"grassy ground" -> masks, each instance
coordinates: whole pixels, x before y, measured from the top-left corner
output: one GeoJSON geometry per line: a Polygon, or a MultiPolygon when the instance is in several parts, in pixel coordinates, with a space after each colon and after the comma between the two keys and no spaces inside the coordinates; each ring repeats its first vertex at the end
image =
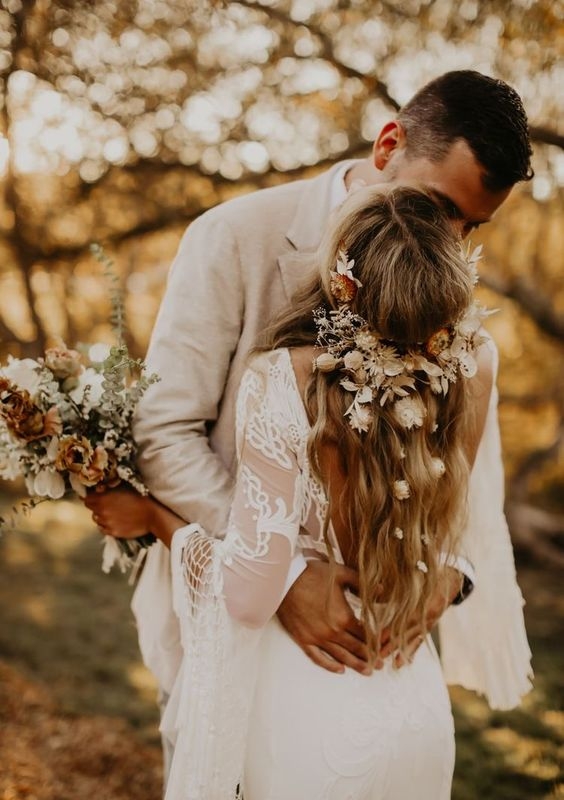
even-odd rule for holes
{"type": "MultiPolygon", "coordinates": [[[[99,571],[101,544],[83,509],[65,501],[39,506],[17,534],[5,533],[0,544],[0,800],[157,800],[160,789],[160,755],[153,681],[139,662],[134,625],[128,608],[131,591],[122,575],[105,576],[99,571]]],[[[483,701],[459,689],[452,691],[457,727],[457,763],[453,800],[545,800],[564,797],[564,599],[561,574],[523,565],[518,572],[527,603],[526,613],[537,678],[535,688],[519,710],[509,713],[492,713],[483,701]]]]}

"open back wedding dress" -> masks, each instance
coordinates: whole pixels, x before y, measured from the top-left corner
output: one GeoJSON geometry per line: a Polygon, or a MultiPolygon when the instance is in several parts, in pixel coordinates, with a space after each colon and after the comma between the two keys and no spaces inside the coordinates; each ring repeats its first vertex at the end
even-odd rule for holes
{"type": "MultiPolygon", "coordinates": [[[[312,663],[278,623],[275,613],[282,598],[290,560],[297,547],[308,557],[328,558],[322,530],[328,499],[310,467],[306,447],[310,428],[287,349],[256,356],[242,379],[237,406],[237,446],[239,466],[228,528],[224,540],[210,538],[196,523],[176,531],[171,548],[173,603],[180,622],[183,658],[161,727],[176,745],[165,800],[232,800],[243,793],[245,800],[428,800],[448,800],[455,754],[453,724],[445,678],[485,693],[493,707],[506,708],[516,704],[529,687],[530,656],[523,625],[521,595],[516,583],[511,547],[502,511],[503,486],[494,396],[472,478],[470,518],[464,540],[465,554],[474,562],[479,580],[474,593],[464,604],[445,613],[442,647],[443,670],[430,637],[418,650],[412,663],[396,671],[390,662],[368,677],[347,669],[344,674],[331,674],[312,663]]],[[[329,539],[336,562],[344,561],[330,526],[329,539]]],[[[356,614],[358,601],[350,596],[356,614]]]]}

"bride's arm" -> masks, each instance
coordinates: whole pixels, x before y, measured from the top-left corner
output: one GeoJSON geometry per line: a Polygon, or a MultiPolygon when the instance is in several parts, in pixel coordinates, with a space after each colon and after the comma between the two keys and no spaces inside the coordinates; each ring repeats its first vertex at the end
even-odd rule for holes
{"type": "Polygon", "coordinates": [[[142,496],[133,490],[124,488],[116,488],[105,492],[88,494],[84,500],[84,504],[93,514],[94,521],[103,533],[119,538],[136,538],[151,532],[169,548],[174,532],[185,524],[184,520],[151,496],[142,496]]]}
{"type": "MultiPolygon", "coordinates": [[[[292,524],[293,508],[284,510],[285,502],[293,503],[293,485],[289,489],[290,496],[284,497],[284,477],[288,486],[288,474],[277,478],[270,463],[266,464],[266,473],[277,486],[277,495],[269,500],[264,487],[269,483],[264,473],[255,474],[249,466],[249,457],[243,459],[225,542],[208,536],[200,529],[197,534],[198,544],[196,549],[184,545],[183,554],[187,573],[193,582],[199,581],[201,577],[197,561],[208,563],[218,557],[222,563],[224,597],[230,616],[248,627],[262,627],[276,611],[283,597],[286,579],[299,526],[292,524]],[[269,505],[277,519],[268,521],[269,505]]],[[[186,545],[194,534],[192,526],[188,526],[179,516],[151,497],[144,497],[128,489],[116,489],[103,493],[90,495],[84,499],[102,533],[119,538],[134,538],[150,531],[170,549],[175,534],[181,537],[185,531],[189,531],[186,545]]],[[[256,462],[256,454],[251,454],[250,462],[261,468],[256,462]]],[[[295,476],[291,474],[289,484],[295,483],[295,476]]]]}
{"type": "MultiPolygon", "coordinates": [[[[88,496],[85,501],[101,531],[119,538],[138,537],[149,530],[169,548],[182,552],[187,582],[197,589],[198,582],[206,579],[205,569],[222,567],[222,594],[230,616],[248,627],[262,627],[276,611],[284,595],[287,576],[299,532],[302,501],[302,480],[295,453],[292,448],[279,413],[273,414],[273,398],[249,393],[246,403],[244,395],[241,405],[239,465],[225,538],[220,540],[210,536],[200,527],[186,524],[180,517],[150,496],[144,497],[131,491],[120,489],[88,496]]],[[[246,382],[251,385],[252,375],[246,382]]]]}

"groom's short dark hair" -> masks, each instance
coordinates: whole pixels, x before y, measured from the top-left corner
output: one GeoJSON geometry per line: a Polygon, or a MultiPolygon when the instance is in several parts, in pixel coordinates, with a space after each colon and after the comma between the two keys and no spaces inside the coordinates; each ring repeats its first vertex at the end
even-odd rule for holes
{"type": "Polygon", "coordinates": [[[485,168],[484,185],[492,191],[508,188],[519,181],[530,180],[534,175],[530,162],[532,153],[527,118],[522,102],[517,92],[504,82],[470,70],[448,72],[424,86],[399,112],[398,119],[406,133],[406,153],[408,157],[425,157],[435,162],[441,160],[455,140],[464,139],[478,160],[485,168]]]}

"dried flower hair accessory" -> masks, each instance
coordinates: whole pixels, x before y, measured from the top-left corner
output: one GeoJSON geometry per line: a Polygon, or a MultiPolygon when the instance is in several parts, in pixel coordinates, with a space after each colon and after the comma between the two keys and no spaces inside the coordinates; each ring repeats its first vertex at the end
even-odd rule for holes
{"type": "MultiPolygon", "coordinates": [[[[400,425],[409,430],[423,426],[426,410],[417,391],[415,378],[424,373],[434,394],[447,395],[450,384],[462,377],[470,378],[477,373],[476,350],[487,339],[480,334],[483,319],[492,313],[473,302],[457,322],[434,333],[427,341],[404,348],[391,341],[384,339],[370,327],[363,317],[352,312],[349,306],[362,284],[353,274],[354,260],[349,260],[346,250],[342,247],[338,254],[336,270],[331,271],[330,290],[338,305],[337,309],[316,308],[313,313],[318,335],[316,345],[326,351],[314,360],[314,368],[324,372],[339,371],[343,373],[340,384],[353,398],[345,413],[352,428],[360,432],[368,431],[373,418],[372,402],[377,399],[382,407],[389,401],[394,401],[394,416],[400,425]]],[[[476,267],[481,251],[479,247],[464,253],[472,275],[477,276],[476,267]]]]}
{"type": "Polygon", "coordinates": [[[330,271],[330,289],[333,296],[341,303],[346,304],[353,301],[358,289],[362,287],[361,282],[353,276],[352,270],[354,266],[354,260],[349,260],[346,250],[342,249],[338,251],[336,270],[330,271]]]}

